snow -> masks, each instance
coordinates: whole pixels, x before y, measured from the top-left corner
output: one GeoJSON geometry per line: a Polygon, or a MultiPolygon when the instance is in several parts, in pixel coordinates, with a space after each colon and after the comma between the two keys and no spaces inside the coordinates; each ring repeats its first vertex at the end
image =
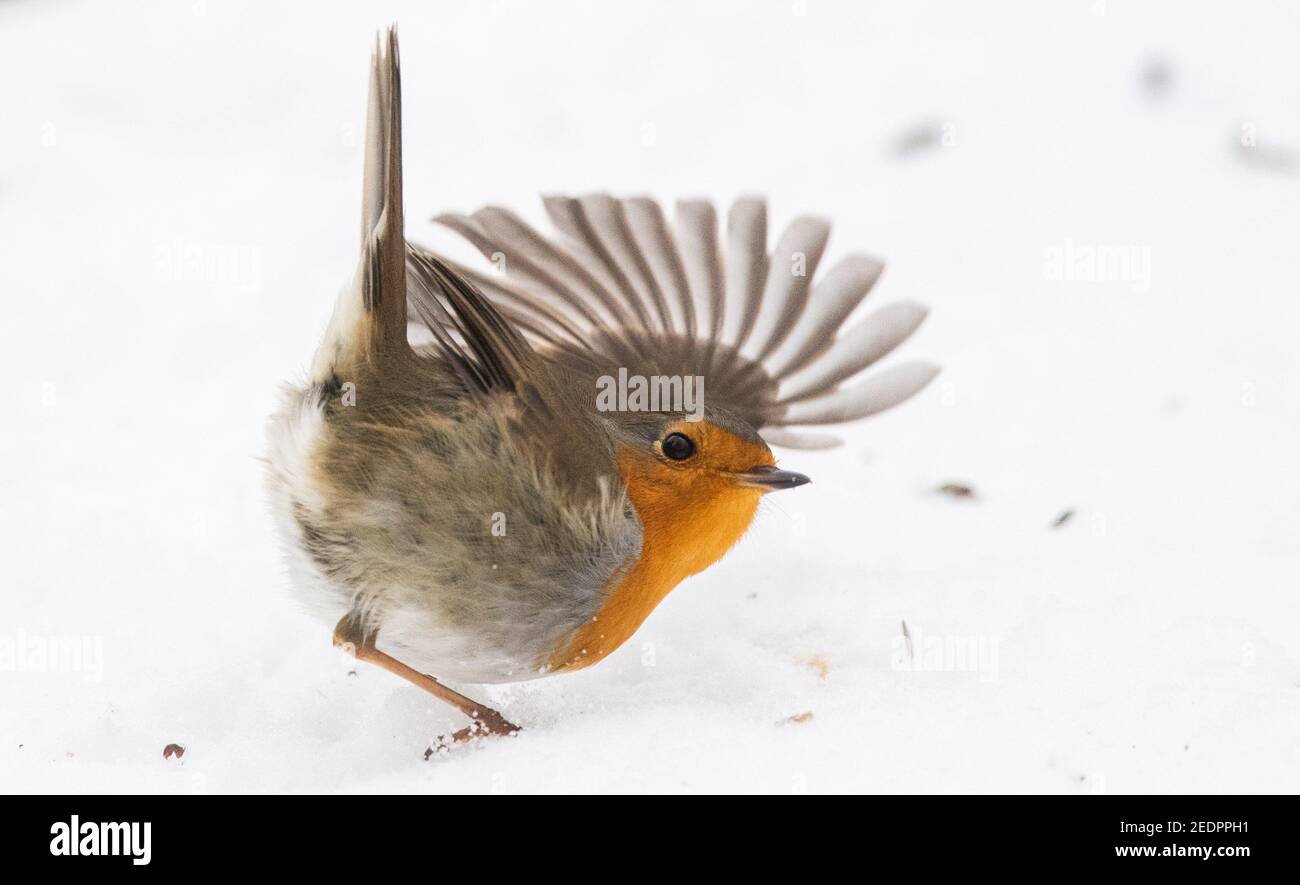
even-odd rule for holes
{"type": "Polygon", "coordinates": [[[281,5],[186,3],[0,5],[0,225],[4,404],[3,617],[0,621],[0,791],[174,792],[909,791],[1095,793],[1299,790],[1300,362],[1295,236],[1300,229],[1300,14],[1287,4],[1072,3],[543,3],[281,5]],[[423,218],[500,202],[541,220],[537,193],[604,189],[662,197],[767,193],[775,225],[808,210],[836,221],[828,259],[865,249],[890,263],[869,304],[920,299],[933,313],[900,358],[934,358],[945,373],[912,403],[853,428],[838,451],[778,454],[815,484],[768,500],[750,536],[721,564],[677,589],[622,650],[592,670],[510,687],[461,686],[525,727],[520,735],[424,759],[430,738],[464,723],[413,687],[346,659],[290,600],[261,482],[262,431],[281,379],[300,377],[354,261],[368,41],[390,19],[402,27],[409,236],[444,248],[454,241],[423,218]],[[1100,246],[1127,262],[1110,277],[1079,262],[1100,246]],[[934,492],[947,481],[971,484],[973,501],[934,492]],[[78,658],[41,660],[51,642],[78,658]]]}

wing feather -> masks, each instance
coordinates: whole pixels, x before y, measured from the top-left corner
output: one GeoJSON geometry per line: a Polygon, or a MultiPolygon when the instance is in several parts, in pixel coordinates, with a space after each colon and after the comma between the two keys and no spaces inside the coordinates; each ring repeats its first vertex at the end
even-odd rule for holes
{"type": "Polygon", "coordinates": [[[880,412],[904,401],[926,386],[939,373],[939,368],[931,363],[911,362],[888,368],[851,387],[834,391],[816,398],[790,403],[774,423],[784,426],[807,424],[831,424],[857,420],[880,412]]]}
{"type": "Polygon", "coordinates": [[[570,246],[574,249],[589,277],[593,279],[600,278],[604,284],[596,291],[600,301],[612,316],[616,327],[629,329],[644,327],[644,317],[638,307],[639,301],[629,281],[602,238],[597,225],[610,221],[601,214],[599,208],[593,207],[594,219],[582,201],[576,198],[550,196],[543,199],[545,208],[552,222],[569,240],[570,246]]]}
{"type": "Polygon", "coordinates": [[[847,318],[873,288],[883,271],[883,265],[874,259],[861,255],[850,255],[838,262],[819,280],[814,283],[809,305],[801,320],[783,344],[775,350],[769,363],[773,372],[778,378],[804,367],[820,357],[830,347],[834,337],[847,318]]]}
{"type": "Polygon", "coordinates": [[[741,198],[734,203],[728,215],[728,231],[726,265],[725,298],[736,306],[725,315],[728,320],[734,316],[736,322],[724,324],[723,340],[738,351],[743,347],[752,331],[760,309],[768,271],[767,234],[767,206],[762,200],[754,198],[741,198]]]}
{"type": "Polygon", "coordinates": [[[683,334],[690,342],[695,340],[696,321],[693,300],[683,263],[660,207],[655,201],[645,198],[632,198],[623,201],[624,210],[630,226],[664,297],[674,333],[683,334]]]}
{"type": "Polygon", "coordinates": [[[820,395],[834,390],[838,384],[873,364],[891,352],[912,334],[928,314],[926,309],[916,303],[903,301],[889,305],[875,312],[830,344],[821,357],[801,370],[782,376],[778,375],[780,402],[788,402],[820,395]]]}
{"type": "Polygon", "coordinates": [[[711,203],[703,200],[684,200],[677,203],[675,222],[676,238],[688,287],[698,316],[702,317],[701,325],[705,341],[712,344],[720,339],[725,309],[723,273],[717,233],[717,215],[711,203]]]}
{"type": "Polygon", "coordinates": [[[800,318],[807,304],[811,281],[829,239],[830,225],[823,219],[802,217],[793,221],[782,235],[772,257],[762,298],[762,307],[752,335],[755,357],[761,363],[783,342],[800,318]]]}
{"type": "Polygon", "coordinates": [[[548,358],[606,371],[624,367],[647,374],[706,374],[708,406],[728,411],[758,429],[773,445],[819,449],[837,443],[836,436],[801,428],[857,420],[901,403],[924,387],[939,370],[929,363],[906,363],[857,379],[861,373],[896,349],[925,320],[926,308],[908,301],[884,306],[846,331],[844,326],[880,278],[884,265],[866,255],[847,255],[819,278],[815,276],[829,240],[830,224],[814,216],[795,219],[768,253],[766,204],[758,198],[741,198],[729,209],[724,249],[713,205],[699,199],[679,202],[671,228],[658,204],[649,198],[547,196],[543,204],[561,239],[549,239],[506,210],[488,207],[468,216],[449,214],[435,219],[461,234],[488,257],[504,258],[503,273],[483,274],[452,264],[447,269],[468,280],[548,358]]]}

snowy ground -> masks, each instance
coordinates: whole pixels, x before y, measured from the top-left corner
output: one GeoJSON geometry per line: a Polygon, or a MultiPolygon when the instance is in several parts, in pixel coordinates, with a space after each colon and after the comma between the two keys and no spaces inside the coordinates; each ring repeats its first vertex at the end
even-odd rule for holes
{"type": "Polygon", "coordinates": [[[4,567],[0,621],[0,791],[1029,791],[1068,792],[1300,791],[1300,398],[1299,394],[1300,15],[1291,4],[989,3],[450,3],[275,6],[201,1],[177,4],[0,4],[0,263],[4,567]],[[459,723],[416,689],[344,659],[287,596],[256,460],[277,383],[302,371],[354,261],[366,61],[373,29],[393,19],[402,27],[410,236],[437,245],[450,241],[422,219],[437,211],[504,202],[539,220],[538,192],[604,189],[661,196],[769,194],[775,223],[809,210],[836,220],[830,258],[862,248],[891,262],[872,303],[913,297],[934,310],[905,355],[941,361],[946,371],[918,400],[852,430],[847,447],[783,457],[816,484],[770,500],[752,534],[724,563],[680,588],[617,655],[591,671],[513,687],[470,688],[526,727],[520,736],[424,761],[429,737],[459,723]],[[1126,257],[1113,274],[1088,270],[1088,248],[1126,257]],[[51,663],[39,648],[72,639],[83,656],[51,663]],[[975,501],[933,492],[950,480],[974,486],[975,501]],[[915,670],[902,669],[901,621],[911,632],[915,670]],[[983,652],[968,662],[942,652],[945,645],[983,652]]]}

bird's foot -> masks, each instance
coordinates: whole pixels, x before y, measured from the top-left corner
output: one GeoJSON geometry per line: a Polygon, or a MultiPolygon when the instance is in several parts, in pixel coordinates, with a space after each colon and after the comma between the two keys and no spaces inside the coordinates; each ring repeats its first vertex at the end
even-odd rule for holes
{"type": "Polygon", "coordinates": [[[456,743],[466,743],[480,737],[499,736],[510,736],[520,731],[520,727],[506,720],[500,713],[445,686],[434,677],[419,672],[379,650],[374,646],[374,634],[367,634],[358,627],[359,619],[349,615],[339,622],[333,637],[334,644],[358,660],[374,664],[421,688],[459,710],[473,720],[471,725],[457,731],[448,737],[440,736],[426,754],[426,759],[434,752],[445,749],[456,743]]]}
{"type": "Polygon", "coordinates": [[[473,723],[448,735],[439,735],[425,752],[425,760],[437,753],[448,753],[456,744],[468,744],[479,739],[494,737],[510,737],[521,731],[520,727],[511,723],[499,714],[489,709],[480,710],[478,716],[473,723]]]}

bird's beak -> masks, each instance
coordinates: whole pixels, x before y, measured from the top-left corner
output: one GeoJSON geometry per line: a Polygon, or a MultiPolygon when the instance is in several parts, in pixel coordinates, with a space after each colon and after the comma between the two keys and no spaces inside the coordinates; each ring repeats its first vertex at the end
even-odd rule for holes
{"type": "Polygon", "coordinates": [[[770,466],[760,466],[743,473],[737,474],[737,478],[741,485],[758,488],[764,491],[770,491],[794,488],[811,482],[810,478],[803,474],[770,466]]]}

